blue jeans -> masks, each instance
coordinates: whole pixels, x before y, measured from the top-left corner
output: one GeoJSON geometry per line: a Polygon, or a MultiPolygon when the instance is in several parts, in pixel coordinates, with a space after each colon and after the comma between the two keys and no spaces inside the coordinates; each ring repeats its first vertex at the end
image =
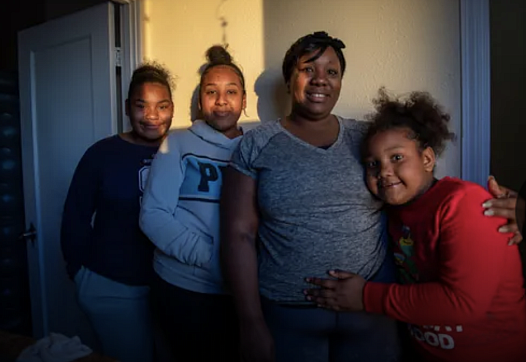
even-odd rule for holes
{"type": "Polygon", "coordinates": [[[121,362],[152,362],[154,358],[154,339],[148,286],[133,286],[120,283],[102,276],[82,266],[74,278],[76,286],[79,304],[88,317],[102,346],[105,356],[116,358],[121,362]]]}
{"type": "MultiPolygon", "coordinates": [[[[400,344],[398,334],[397,322],[385,316],[365,313],[341,313],[309,306],[292,306],[284,305],[262,298],[262,307],[266,322],[274,339],[276,354],[276,362],[396,362],[400,360],[400,344]]],[[[394,282],[394,266],[391,261],[392,257],[388,255],[384,264],[372,280],[384,282],[394,282]]]]}

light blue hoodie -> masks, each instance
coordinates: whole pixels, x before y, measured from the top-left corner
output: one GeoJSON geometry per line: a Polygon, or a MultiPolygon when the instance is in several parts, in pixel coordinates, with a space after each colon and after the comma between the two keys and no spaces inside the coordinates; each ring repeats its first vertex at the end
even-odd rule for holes
{"type": "Polygon", "coordinates": [[[220,268],[219,253],[219,204],[222,181],[222,169],[228,165],[232,153],[241,138],[230,139],[201,120],[196,120],[188,130],[171,133],[161,145],[152,164],[142,202],[140,217],[140,227],[157,248],[154,255],[154,270],[163,279],[171,284],[194,292],[220,294],[225,292],[220,268]]]}

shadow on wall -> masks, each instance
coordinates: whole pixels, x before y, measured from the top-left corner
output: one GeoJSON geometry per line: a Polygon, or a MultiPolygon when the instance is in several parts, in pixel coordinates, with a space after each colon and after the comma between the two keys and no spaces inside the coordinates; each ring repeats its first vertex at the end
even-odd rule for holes
{"type": "Polygon", "coordinates": [[[255,83],[254,90],[258,97],[257,104],[257,110],[258,116],[262,123],[274,120],[278,118],[286,116],[289,112],[289,95],[279,70],[271,67],[263,71],[257,79],[255,83]]]}
{"type": "MultiPolygon", "coordinates": [[[[197,118],[198,120],[201,116],[199,106],[199,98],[200,84],[198,84],[195,88],[192,94],[192,96],[190,102],[190,117],[192,124],[197,118]]],[[[204,63],[198,68],[197,73],[199,76],[200,79],[204,71],[208,63],[204,63]]]]}

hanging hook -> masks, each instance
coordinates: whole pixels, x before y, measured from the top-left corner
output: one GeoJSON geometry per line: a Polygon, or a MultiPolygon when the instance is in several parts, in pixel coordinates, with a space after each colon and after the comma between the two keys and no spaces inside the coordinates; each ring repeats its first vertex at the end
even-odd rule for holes
{"type": "Polygon", "coordinates": [[[221,0],[217,8],[216,13],[216,18],[220,21],[220,25],[222,29],[222,42],[225,49],[228,47],[226,31],[227,25],[228,27],[228,22],[225,17],[220,15],[221,8],[222,6],[227,0],[221,0]]]}

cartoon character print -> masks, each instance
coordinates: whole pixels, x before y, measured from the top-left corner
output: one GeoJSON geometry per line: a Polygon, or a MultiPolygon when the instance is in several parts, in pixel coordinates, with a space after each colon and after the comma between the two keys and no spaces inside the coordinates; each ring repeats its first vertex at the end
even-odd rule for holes
{"type": "Polygon", "coordinates": [[[415,283],[419,281],[419,272],[417,268],[416,263],[411,259],[414,255],[414,242],[411,237],[411,233],[409,228],[406,226],[402,226],[402,237],[398,241],[396,250],[394,254],[395,258],[395,262],[397,266],[399,271],[400,281],[405,284],[415,283]]]}

